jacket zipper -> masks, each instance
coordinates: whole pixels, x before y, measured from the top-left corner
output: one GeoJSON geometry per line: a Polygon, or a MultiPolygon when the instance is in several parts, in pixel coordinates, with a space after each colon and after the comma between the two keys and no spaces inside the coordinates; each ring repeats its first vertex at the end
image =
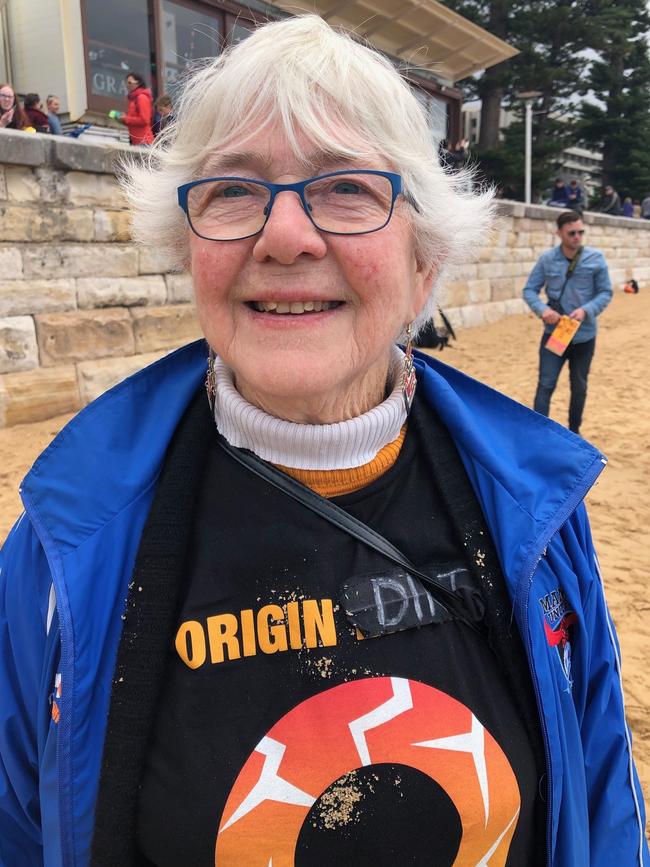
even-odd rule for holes
{"type": "Polygon", "coordinates": [[[594,461],[586,474],[580,487],[573,492],[546,530],[543,543],[537,545],[533,554],[528,559],[524,568],[528,579],[525,594],[521,594],[520,606],[523,616],[526,640],[526,650],[534,687],[544,745],[547,779],[547,830],[546,837],[547,855],[546,859],[547,867],[552,867],[551,850],[552,846],[553,792],[548,729],[541,699],[541,691],[533,654],[529,618],[529,602],[534,574],[541,559],[545,554],[548,543],[582,501],[606,465],[607,460],[601,455],[598,461],[594,461]]]}
{"type": "Polygon", "coordinates": [[[525,598],[523,601],[524,621],[526,640],[526,648],[535,694],[543,739],[546,770],[546,804],[547,812],[546,835],[546,861],[547,867],[552,867],[551,855],[553,807],[552,780],[548,729],[541,699],[541,691],[532,653],[532,645],[529,622],[529,600],[535,568],[528,577],[528,586],[525,598]]]}
{"type": "Polygon", "coordinates": [[[40,541],[48,563],[52,580],[55,590],[61,650],[59,666],[62,692],[60,706],[61,713],[56,737],[57,787],[59,806],[59,823],[61,835],[61,851],[62,867],[75,867],[75,852],[71,803],[71,790],[72,782],[70,769],[71,761],[70,749],[72,726],[71,712],[72,704],[73,680],[72,676],[74,651],[71,636],[70,614],[66,589],[62,577],[60,558],[56,548],[50,544],[50,537],[40,518],[38,511],[31,507],[30,499],[20,489],[25,510],[40,541]],[[64,783],[67,783],[68,792],[64,792],[64,783]]]}

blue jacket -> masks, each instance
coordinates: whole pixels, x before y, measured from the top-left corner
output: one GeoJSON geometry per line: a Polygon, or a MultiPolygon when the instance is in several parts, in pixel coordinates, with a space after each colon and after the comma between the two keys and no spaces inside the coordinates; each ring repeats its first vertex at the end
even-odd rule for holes
{"type": "MultiPolygon", "coordinates": [[[[561,302],[562,310],[567,314],[579,307],[585,309],[586,317],[573,339],[573,343],[585,342],[595,337],[597,329],[597,317],[610,303],[612,296],[612,287],[606,260],[600,251],[591,247],[584,247],[578,263],[568,281],[561,302]]],[[[542,254],[530,274],[523,291],[524,299],[533,312],[540,317],[547,308],[547,304],[540,298],[540,292],[544,286],[548,300],[555,300],[560,296],[569,264],[561,249],[560,244],[542,254]]],[[[555,326],[547,325],[545,330],[550,331],[555,326]]]]}
{"type": "MultiPolygon", "coordinates": [[[[123,382],[82,411],[39,457],[20,489],[25,509],[0,554],[0,866],[5,867],[84,867],[88,864],[103,742],[122,616],[141,533],[167,446],[179,420],[205,374],[205,346],[199,342],[174,353],[123,382]]],[[[618,646],[609,616],[582,500],[606,463],[599,451],[558,425],[440,363],[421,356],[417,362],[422,374],[420,388],[448,426],[481,504],[501,562],[532,671],[547,753],[548,863],[554,867],[650,866],[644,835],[644,810],[624,714],[618,646]],[[561,642],[553,619],[563,622],[572,614],[571,645],[561,642]]]]}
{"type": "Polygon", "coordinates": [[[551,191],[551,194],[549,199],[549,203],[560,204],[565,207],[568,207],[569,203],[569,188],[565,183],[559,187],[554,185],[551,191]]]}

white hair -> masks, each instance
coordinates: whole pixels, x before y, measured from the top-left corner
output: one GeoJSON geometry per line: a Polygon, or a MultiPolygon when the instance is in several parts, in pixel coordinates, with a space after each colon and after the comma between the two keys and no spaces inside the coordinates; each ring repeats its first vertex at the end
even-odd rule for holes
{"type": "Polygon", "coordinates": [[[300,131],[319,149],[353,159],[382,155],[402,178],[418,259],[423,268],[435,266],[437,273],[428,302],[414,325],[416,332],[434,313],[438,288],[450,266],[474,258],[491,223],[492,191],[473,192],[470,176],[465,171],[447,175],[440,165],[434,136],[425,114],[408,84],[387,58],[343,33],[336,31],[317,15],[303,15],[261,26],[246,39],[192,72],[185,82],[180,100],[175,100],[175,119],[141,160],[131,159],[123,167],[122,179],[132,210],[133,237],[140,243],[159,246],[168,251],[173,268],[188,267],[189,228],[177,203],[176,187],[202,176],[202,168],[229,143],[257,133],[273,124],[280,124],[294,153],[301,159],[296,133],[300,131]]]}

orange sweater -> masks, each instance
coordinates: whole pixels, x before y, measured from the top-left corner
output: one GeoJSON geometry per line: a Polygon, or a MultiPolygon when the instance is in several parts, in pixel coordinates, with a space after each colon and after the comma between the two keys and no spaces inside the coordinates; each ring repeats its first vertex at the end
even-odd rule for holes
{"type": "Polygon", "coordinates": [[[402,427],[399,435],[393,442],[389,443],[380,450],[373,460],[359,467],[347,469],[329,470],[307,470],[297,469],[280,465],[279,469],[296,479],[322,496],[327,498],[339,496],[356,491],[366,486],[384,474],[396,461],[404,441],[407,427],[406,422],[402,427]]]}

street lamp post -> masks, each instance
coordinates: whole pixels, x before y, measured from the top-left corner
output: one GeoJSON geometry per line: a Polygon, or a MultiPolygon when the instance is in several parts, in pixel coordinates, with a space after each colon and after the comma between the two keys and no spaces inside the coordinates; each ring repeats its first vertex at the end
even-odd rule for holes
{"type": "Polygon", "coordinates": [[[530,205],[532,197],[532,130],[533,102],[543,94],[537,91],[524,91],[516,94],[517,98],[524,100],[525,104],[525,203],[530,205]]]}

